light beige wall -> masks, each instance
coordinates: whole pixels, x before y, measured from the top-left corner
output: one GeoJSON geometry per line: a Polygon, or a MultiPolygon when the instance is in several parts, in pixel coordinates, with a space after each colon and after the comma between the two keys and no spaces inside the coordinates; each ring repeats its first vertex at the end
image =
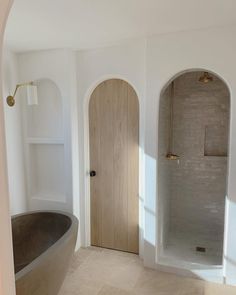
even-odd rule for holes
{"type": "MultiPolygon", "coordinates": [[[[0,232],[1,236],[0,241],[0,295],[14,295],[15,293],[14,275],[13,266],[13,260],[11,240],[11,228],[10,221],[9,204],[8,191],[6,167],[5,137],[4,130],[3,102],[1,98],[0,103],[0,205],[0,232]]],[[[0,5],[0,55],[1,56],[0,63],[1,68],[2,51],[3,43],[3,37],[5,26],[6,19],[12,2],[11,0],[1,0],[0,5]]],[[[1,85],[2,81],[2,72],[0,75],[0,93],[2,93],[1,85]]]]}

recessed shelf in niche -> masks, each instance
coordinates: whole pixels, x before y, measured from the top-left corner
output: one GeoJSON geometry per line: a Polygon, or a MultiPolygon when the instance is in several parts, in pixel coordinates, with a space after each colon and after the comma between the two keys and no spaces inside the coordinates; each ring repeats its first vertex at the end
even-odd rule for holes
{"type": "Polygon", "coordinates": [[[39,193],[31,196],[31,199],[39,201],[57,201],[55,202],[65,204],[66,198],[65,194],[60,194],[62,195],[58,194],[60,193],[54,194],[51,192],[42,192],[44,193],[39,193]]]}
{"type": "Polygon", "coordinates": [[[224,125],[210,125],[205,127],[205,133],[204,152],[204,156],[211,157],[227,157],[228,141],[228,126],[224,125]]]}
{"type": "Polygon", "coordinates": [[[64,144],[64,139],[62,138],[43,138],[33,137],[29,137],[31,138],[27,138],[27,143],[30,144],[64,144]]]}
{"type": "Polygon", "coordinates": [[[29,146],[29,170],[30,172],[28,176],[29,178],[30,189],[29,194],[31,199],[36,198],[44,199],[59,202],[64,202],[66,198],[65,169],[64,145],[52,144],[33,144],[29,146]]]}

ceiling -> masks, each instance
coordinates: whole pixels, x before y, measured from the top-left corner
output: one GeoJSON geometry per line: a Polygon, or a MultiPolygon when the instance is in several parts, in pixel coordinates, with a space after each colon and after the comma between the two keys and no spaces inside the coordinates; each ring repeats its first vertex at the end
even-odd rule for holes
{"type": "Polygon", "coordinates": [[[124,40],[138,38],[156,34],[159,34],[218,26],[226,26],[236,23],[236,0],[15,0],[8,20],[5,38],[6,45],[11,49],[18,52],[33,50],[57,48],[65,48],[82,49],[110,45],[124,40]]]}

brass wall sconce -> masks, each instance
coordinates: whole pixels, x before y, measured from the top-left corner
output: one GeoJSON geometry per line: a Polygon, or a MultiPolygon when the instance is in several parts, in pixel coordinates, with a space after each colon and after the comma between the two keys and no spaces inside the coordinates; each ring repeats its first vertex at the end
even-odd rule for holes
{"type": "Polygon", "coordinates": [[[19,88],[23,87],[27,87],[27,93],[28,105],[37,105],[38,103],[37,87],[32,81],[30,82],[23,83],[21,84],[17,84],[14,92],[13,96],[9,95],[6,99],[8,106],[13,107],[15,104],[15,97],[19,88]]]}

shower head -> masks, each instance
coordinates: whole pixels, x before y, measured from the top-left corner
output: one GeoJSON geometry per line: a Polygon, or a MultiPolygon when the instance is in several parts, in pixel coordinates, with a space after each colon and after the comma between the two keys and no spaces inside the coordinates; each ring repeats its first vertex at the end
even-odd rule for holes
{"type": "Polygon", "coordinates": [[[210,72],[204,72],[202,76],[199,78],[199,82],[205,83],[212,82],[213,81],[213,77],[208,73],[210,72]]]}

